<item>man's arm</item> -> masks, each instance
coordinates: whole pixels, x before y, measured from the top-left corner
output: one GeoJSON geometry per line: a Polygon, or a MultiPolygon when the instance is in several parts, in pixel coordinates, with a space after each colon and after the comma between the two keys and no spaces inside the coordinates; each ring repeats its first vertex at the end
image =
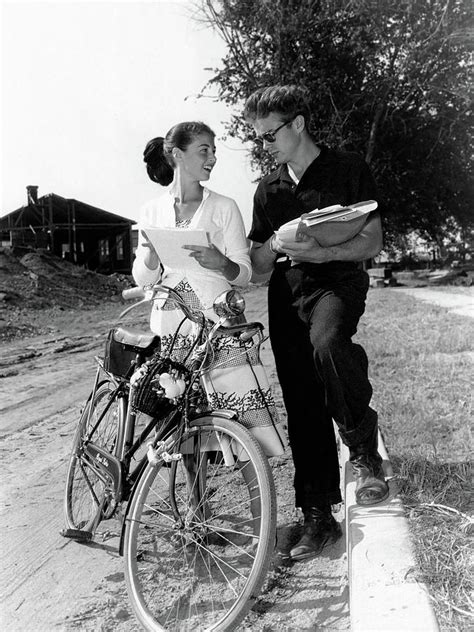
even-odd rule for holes
{"type": "Polygon", "coordinates": [[[275,260],[278,254],[275,250],[271,250],[274,246],[271,240],[275,241],[275,235],[273,234],[268,240],[263,243],[256,242],[252,242],[250,251],[250,255],[254,273],[258,275],[266,274],[273,270],[275,260]]]}
{"type": "Polygon", "coordinates": [[[313,238],[305,235],[303,241],[292,241],[281,239],[276,235],[273,246],[276,250],[285,252],[294,262],[303,262],[324,263],[332,261],[361,261],[374,257],[381,251],[383,244],[381,221],[379,213],[372,213],[361,231],[354,237],[346,242],[335,246],[323,247],[313,238]]]}

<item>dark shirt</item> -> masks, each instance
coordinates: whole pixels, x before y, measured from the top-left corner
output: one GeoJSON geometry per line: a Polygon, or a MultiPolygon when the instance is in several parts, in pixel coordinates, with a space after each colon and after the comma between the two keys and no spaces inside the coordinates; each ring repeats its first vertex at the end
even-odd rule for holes
{"type": "Polygon", "coordinates": [[[278,169],[263,178],[258,185],[254,198],[253,219],[249,237],[253,242],[263,243],[283,224],[315,209],[337,204],[346,205],[371,199],[377,200],[376,186],[368,166],[361,156],[355,153],[335,150],[320,145],[321,151],[317,158],[310,164],[296,185],[289,174],[286,164],[281,165],[278,169]]]}

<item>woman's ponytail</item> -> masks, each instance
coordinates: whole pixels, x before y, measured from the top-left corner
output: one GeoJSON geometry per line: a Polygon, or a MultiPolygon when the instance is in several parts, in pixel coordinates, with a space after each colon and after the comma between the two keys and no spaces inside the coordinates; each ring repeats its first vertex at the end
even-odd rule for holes
{"type": "Polygon", "coordinates": [[[166,186],[172,182],[173,178],[173,169],[166,157],[164,151],[164,137],[158,137],[149,141],[146,146],[143,154],[146,165],[147,173],[151,180],[161,185],[166,186]]]}

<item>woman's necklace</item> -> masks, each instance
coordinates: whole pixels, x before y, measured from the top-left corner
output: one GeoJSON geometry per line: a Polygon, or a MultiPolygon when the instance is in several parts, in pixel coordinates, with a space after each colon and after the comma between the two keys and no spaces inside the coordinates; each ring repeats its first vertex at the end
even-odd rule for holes
{"type": "Polygon", "coordinates": [[[174,208],[176,217],[176,221],[182,221],[191,220],[200,206],[202,202],[202,198],[179,203],[176,199],[174,204],[174,208]]]}

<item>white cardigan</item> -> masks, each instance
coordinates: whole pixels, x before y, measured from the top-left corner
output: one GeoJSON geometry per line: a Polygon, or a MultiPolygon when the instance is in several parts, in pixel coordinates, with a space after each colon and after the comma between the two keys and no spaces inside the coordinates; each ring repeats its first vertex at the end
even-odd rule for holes
{"type": "MultiPolygon", "coordinates": [[[[249,245],[246,237],[244,224],[238,206],[234,200],[210,190],[204,187],[202,202],[190,222],[189,228],[202,228],[208,232],[212,243],[232,261],[238,264],[240,269],[237,277],[231,281],[232,285],[246,286],[250,280],[252,271],[249,253],[249,245]]],[[[211,308],[215,297],[232,286],[221,272],[202,268],[202,273],[188,270],[178,270],[165,267],[161,279],[164,284],[175,287],[185,276],[206,310],[211,308]]],[[[174,190],[172,186],[162,196],[146,203],[141,210],[138,229],[144,226],[175,227],[174,190]]],[[[147,249],[142,246],[143,238],[139,229],[139,240],[132,272],[135,281],[140,287],[160,281],[160,266],[155,270],[151,270],[144,264],[144,256],[147,249]]]]}

